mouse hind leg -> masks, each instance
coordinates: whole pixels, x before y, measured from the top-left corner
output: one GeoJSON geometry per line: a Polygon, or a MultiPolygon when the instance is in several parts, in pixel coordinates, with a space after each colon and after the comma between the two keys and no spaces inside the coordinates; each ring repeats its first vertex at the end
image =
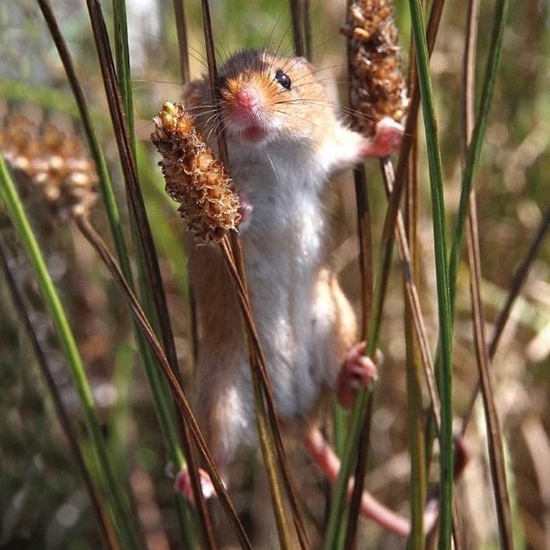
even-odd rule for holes
{"type": "MultiPolygon", "coordinates": [[[[248,415],[246,410],[242,410],[244,401],[237,387],[230,384],[218,392],[211,390],[215,380],[210,380],[210,391],[203,392],[199,389],[196,396],[196,411],[198,422],[216,468],[224,484],[227,485],[229,467],[240,444],[245,442],[248,423],[248,415]]],[[[192,502],[195,502],[188,469],[185,465],[176,476],[174,483],[174,489],[182,494],[192,502]]],[[[215,489],[208,473],[202,469],[199,470],[203,497],[207,499],[216,496],[215,489]]],[[[202,384],[199,388],[206,387],[202,384]]],[[[241,387],[245,384],[240,382],[241,387]]]]}
{"type": "Polygon", "coordinates": [[[358,331],[356,317],[352,307],[343,292],[334,273],[326,269],[321,269],[318,278],[314,306],[314,317],[315,335],[312,353],[326,387],[336,392],[340,401],[345,408],[351,407],[355,393],[377,376],[377,369],[374,361],[364,355],[365,343],[357,343],[357,335],[358,331]]]}

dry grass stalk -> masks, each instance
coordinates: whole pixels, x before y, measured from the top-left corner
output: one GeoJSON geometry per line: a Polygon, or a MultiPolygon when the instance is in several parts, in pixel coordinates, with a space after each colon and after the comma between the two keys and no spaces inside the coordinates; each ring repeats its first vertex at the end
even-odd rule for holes
{"type": "Polygon", "coordinates": [[[406,115],[409,103],[406,82],[401,70],[402,61],[398,39],[398,32],[393,19],[393,6],[390,0],[358,0],[350,5],[348,18],[341,32],[348,36],[350,52],[350,107],[357,113],[353,121],[353,127],[365,135],[370,136],[374,135],[376,123],[386,115],[398,122],[402,122],[406,115]]]}
{"type": "Polygon", "coordinates": [[[73,135],[67,135],[51,124],[36,124],[23,115],[10,116],[5,122],[4,127],[0,132],[0,150],[9,164],[27,176],[31,182],[40,190],[52,214],[58,219],[65,221],[76,215],[86,215],[95,204],[97,200],[96,188],[98,180],[94,164],[87,155],[81,141],[73,135]]]}
{"type": "Polygon", "coordinates": [[[236,229],[241,217],[239,210],[239,199],[233,189],[231,181],[222,164],[203,140],[202,135],[196,130],[193,120],[181,104],[165,102],[162,110],[154,120],[156,128],[151,136],[151,140],[163,158],[159,163],[165,177],[166,191],[173,199],[180,203],[178,210],[185,221],[189,230],[193,232],[198,239],[203,242],[220,241],[228,230],[236,229]]]}

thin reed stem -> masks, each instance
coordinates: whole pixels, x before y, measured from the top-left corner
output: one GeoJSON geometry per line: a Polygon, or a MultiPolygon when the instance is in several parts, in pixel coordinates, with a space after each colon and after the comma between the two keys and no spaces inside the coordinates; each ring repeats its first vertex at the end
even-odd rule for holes
{"type": "Polygon", "coordinates": [[[131,70],[130,65],[130,58],[128,42],[127,14],[126,5],[126,0],[112,0],[114,21],[114,50],[116,58],[116,66],[118,78],[118,83],[121,93],[121,97],[125,115],[129,135],[134,155],[136,154],[136,141],[134,127],[134,113],[131,70]]]}
{"type": "Polygon", "coordinates": [[[173,0],[173,4],[176,29],[178,41],[178,48],[180,68],[180,73],[184,84],[189,82],[191,73],[189,59],[189,46],[187,28],[187,24],[184,7],[184,0],[173,0]]]}
{"type": "Polygon", "coordinates": [[[290,6],[293,36],[295,54],[298,56],[306,56],[306,40],[304,36],[305,31],[304,22],[304,0],[290,0],[290,6]]]}
{"type": "MultiPolygon", "coordinates": [[[[147,314],[150,319],[158,319],[159,329],[165,350],[171,364],[174,368],[174,373],[181,383],[176,349],[166,302],[156,256],[152,259],[157,265],[157,269],[145,274],[148,264],[144,257],[143,248],[152,245],[152,241],[138,241],[138,267],[141,281],[149,281],[141,287],[141,294],[145,296],[144,303],[147,314]]],[[[114,0],[115,48],[118,79],[131,147],[135,159],[136,151],[136,138],[134,128],[132,81],[131,75],[126,12],[126,0],[114,0]]],[[[197,510],[204,538],[203,545],[209,549],[216,548],[211,518],[202,492],[199,473],[186,425],[178,415],[179,432],[193,490],[197,510]]],[[[166,410],[164,414],[165,434],[174,450],[173,457],[181,454],[174,424],[172,410],[166,410]]],[[[156,397],[157,409],[161,408],[160,402],[168,399],[166,387],[158,382],[153,365],[146,365],[150,382],[157,387],[156,397]]],[[[187,546],[192,547],[188,534],[194,530],[179,503],[177,515],[182,538],[187,540],[187,546]]],[[[180,457],[175,466],[181,469],[182,461],[180,457]]],[[[132,226],[139,222],[131,215],[132,226]]],[[[148,235],[146,228],[142,235],[148,235]]],[[[176,498],[180,500],[179,494],[176,498]]]]}
{"type": "MultiPolygon", "coordinates": [[[[398,212],[395,229],[395,239],[398,245],[398,252],[402,265],[405,289],[405,295],[412,318],[415,336],[417,339],[428,391],[430,398],[437,431],[439,435],[441,424],[441,405],[437,388],[437,384],[434,373],[434,365],[431,355],[427,329],[425,323],[414,275],[415,271],[413,258],[402,213],[398,212]]],[[[393,185],[394,181],[393,168],[389,161],[384,161],[383,179],[387,197],[390,201],[394,190],[393,185]]]]}
{"type": "MultiPolygon", "coordinates": [[[[133,116],[128,117],[128,109],[132,109],[132,97],[126,30],[117,27],[118,48],[126,51],[118,54],[119,66],[124,71],[119,80],[113,61],[109,39],[100,3],[95,0],[89,0],[87,4],[110,113],[113,126],[129,203],[131,224],[135,230],[138,261],[142,293],[148,312],[149,318],[155,320],[171,367],[174,371],[174,375],[179,378],[177,355],[157,255],[138,180],[135,162],[135,139],[133,129],[133,116]]],[[[166,389],[159,382],[146,352],[142,354],[155,399],[156,407],[164,427],[164,433],[179,468],[183,464],[174,426],[173,412],[168,406],[166,389]]],[[[197,495],[198,508],[206,543],[213,548],[213,537],[207,510],[203,501],[197,466],[194,462],[187,431],[182,427],[181,434],[187,453],[186,457],[194,490],[197,495]]],[[[191,529],[179,504],[178,506],[178,519],[182,536],[186,538],[191,529]]],[[[125,23],[124,9],[119,7],[118,27],[125,23]]]]}
{"type": "Polygon", "coordinates": [[[80,217],[75,219],[79,229],[99,255],[111,274],[134,319],[138,325],[162,371],[188,426],[191,436],[194,440],[217,494],[229,520],[233,526],[242,548],[252,548],[214,463],[201,432],[189,402],[178,380],[175,376],[166,356],[139,302],[132,291],[108,248],[89,222],[86,217],[80,217]]]}
{"type": "Polygon", "coordinates": [[[475,192],[472,192],[468,219],[467,240],[468,255],[470,266],[470,285],[471,289],[474,327],[474,337],[487,429],[489,461],[499,528],[501,548],[508,550],[513,550],[514,544],[509,495],[508,495],[502,433],[494,399],[494,395],[490,373],[490,363],[485,330],[485,317],[480,288],[481,280],[481,273],[475,192]]]}
{"type": "MultiPolygon", "coordinates": [[[[356,395],[352,413],[349,423],[344,452],[342,458],[339,476],[334,487],[323,549],[328,550],[343,548],[345,532],[342,526],[341,518],[345,517],[346,511],[346,501],[347,487],[361,434],[364,428],[364,419],[371,406],[372,390],[367,387],[362,390],[356,395]]],[[[379,263],[379,267],[374,288],[372,312],[370,318],[368,335],[366,339],[367,345],[365,354],[370,357],[375,357],[383,303],[389,278],[388,275],[391,263],[391,249],[388,255],[388,248],[382,248],[386,253],[379,263]]]]}
{"type": "Polygon", "coordinates": [[[55,16],[48,0],[37,0],[45,21],[62,63],[67,80],[70,86],[78,108],[79,118],[85,133],[90,151],[98,172],[100,188],[111,233],[113,237],[118,258],[126,277],[130,280],[132,274],[121,222],[120,214],[116,202],[104,155],[94,126],[84,91],[79,79],[67,44],[63,37],[55,16]]]}
{"type": "MultiPolygon", "coordinates": [[[[198,513],[202,525],[205,538],[205,543],[210,548],[215,548],[215,540],[211,518],[202,493],[198,469],[195,458],[195,452],[189,439],[189,435],[185,424],[182,424],[180,428],[182,436],[182,445],[188,464],[192,486],[198,513]]],[[[183,0],[173,0],[173,4],[178,42],[178,48],[181,78],[183,83],[189,82],[190,78],[189,47],[187,31],[187,25],[183,0]]],[[[196,312],[191,288],[188,288],[188,293],[191,316],[191,328],[193,352],[193,359],[196,360],[198,348],[197,339],[196,312]]]]}
{"type": "MultiPolygon", "coordinates": [[[[494,358],[502,335],[512,309],[523,287],[531,268],[538,253],[550,226],[550,207],[548,207],[543,218],[538,226],[533,239],[523,261],[518,268],[513,276],[508,295],[495,323],[494,332],[488,347],[490,361],[494,358]]],[[[473,391],[465,414],[462,420],[461,433],[465,433],[472,417],[473,411],[480,389],[480,381],[478,380],[473,391]]]]}
{"type": "MultiPolygon", "coordinates": [[[[228,238],[224,237],[220,244],[226,262],[239,290],[238,294],[240,306],[247,328],[251,373],[253,382],[253,389],[259,440],[267,474],[274,513],[281,547],[289,550],[291,546],[291,538],[287,526],[279,476],[274,459],[276,452],[274,439],[268,428],[269,420],[269,414],[263,400],[264,395],[263,391],[267,388],[265,399],[273,401],[267,371],[261,350],[258,336],[253,319],[246,286],[246,282],[243,277],[244,271],[240,254],[240,249],[230,245],[228,238]],[[232,250],[239,249],[239,258],[237,261],[232,250]]],[[[276,418],[274,409],[272,415],[276,418]]]]}
{"type": "MultiPolygon", "coordinates": [[[[281,545],[289,544],[290,538],[287,528],[283,504],[279,496],[279,477],[271,457],[266,455],[276,452],[283,480],[293,513],[299,541],[302,548],[309,548],[309,543],[298,506],[277,418],[269,379],[250,307],[239,239],[235,233],[230,242],[226,237],[222,241],[222,248],[226,262],[235,283],[248,337],[253,346],[250,354],[252,375],[254,378],[256,369],[260,372],[260,381],[267,408],[260,407],[256,409],[257,417],[267,413],[268,420],[271,430],[264,434],[266,446],[261,448],[267,452],[264,460],[271,485],[275,513],[281,545]]],[[[216,61],[209,0],[202,0],[203,27],[208,65],[208,71],[213,105],[215,110],[219,111],[219,98],[215,91],[218,85],[216,61]]],[[[229,167],[227,148],[223,131],[217,132],[218,152],[223,165],[229,167]]],[[[256,404],[263,405],[260,396],[255,396],[256,404]]],[[[264,419],[258,419],[258,423],[263,423],[264,419]]]]}
{"type": "Polygon", "coordinates": [[[140,246],[140,251],[143,255],[146,268],[143,273],[147,278],[144,286],[151,290],[157,315],[163,343],[177,375],[177,355],[175,349],[162,278],[160,272],[157,255],[138,180],[135,162],[124,114],[118,82],[109,44],[109,39],[100,4],[95,0],[87,0],[92,27],[113,126],[131,212],[137,232],[137,242],[140,246]]]}
{"type": "MultiPolygon", "coordinates": [[[[396,168],[395,189],[387,211],[384,229],[387,234],[392,235],[401,200],[402,194],[406,180],[405,175],[410,152],[416,132],[420,105],[420,90],[418,80],[418,73],[415,61],[414,47],[411,51],[411,60],[412,64],[409,69],[411,76],[409,80],[409,87],[410,101],[403,139],[396,168]]],[[[426,36],[428,52],[432,55],[442,15],[445,0],[433,0],[428,21],[426,36]]],[[[393,246],[393,242],[390,238],[386,246],[393,246]]]]}
{"type": "MultiPolygon", "coordinates": [[[[133,287],[133,277],[121,223],[121,219],[116,203],[113,189],[106,165],[105,159],[92,120],[84,91],[78,77],[69,51],[48,0],[37,0],[55,45],[57,49],[78,107],[79,117],[84,129],[90,150],[98,172],[103,201],[110,227],[121,268],[127,281],[133,287]]],[[[160,401],[156,400],[157,411],[160,419],[169,418],[169,414],[166,410],[166,400],[164,396],[160,401]]],[[[146,369],[150,360],[139,331],[137,337],[146,369]]],[[[181,463],[181,455],[177,446],[168,444],[173,448],[172,458],[177,464],[181,463]]],[[[164,430],[165,434],[170,432],[169,427],[165,425],[164,430]]],[[[158,395],[157,390],[152,386],[153,395],[158,395]]],[[[154,380],[154,374],[150,374],[149,380],[154,380]]],[[[152,367],[146,371],[152,373],[152,367]]]]}
{"type": "Polygon", "coordinates": [[[490,48],[476,120],[467,153],[466,162],[462,176],[460,201],[454,231],[448,270],[451,294],[451,306],[454,311],[454,304],[458,271],[463,245],[464,232],[466,224],[470,193],[473,187],[473,181],[479,160],[487,126],[502,50],[503,37],[506,24],[506,18],[508,10],[509,0],[498,0],[496,3],[490,48]]]}
{"type": "MultiPolygon", "coordinates": [[[[473,188],[470,194],[467,230],[467,246],[470,269],[470,284],[475,348],[483,398],[487,431],[489,461],[502,548],[513,550],[514,544],[510,504],[507,488],[506,473],[502,434],[494,399],[494,395],[490,373],[490,361],[485,328],[485,316],[481,294],[481,263],[479,245],[479,233],[475,190],[473,188]]],[[[468,21],[464,59],[464,82],[463,107],[465,120],[464,127],[464,145],[463,150],[466,155],[471,140],[474,122],[475,57],[475,46],[478,32],[479,16],[479,0],[471,0],[468,7],[468,21]]]]}
{"type": "Polygon", "coordinates": [[[350,501],[349,508],[350,509],[345,533],[344,546],[345,550],[353,550],[356,546],[357,530],[359,514],[364,487],[364,482],[367,469],[367,465],[369,453],[373,401],[371,398],[367,404],[367,408],[363,425],[358,444],[359,449],[354,479],[355,481],[350,501]]]}
{"type": "MultiPolygon", "coordinates": [[[[371,219],[367,189],[366,173],[364,164],[360,164],[353,169],[357,218],[357,234],[359,242],[359,251],[358,258],[361,288],[360,333],[364,339],[368,339],[373,303],[373,267],[371,219]]],[[[372,413],[372,400],[370,400],[362,430],[359,435],[359,449],[354,476],[355,482],[349,505],[349,511],[344,543],[344,548],[354,548],[360,507],[367,467],[368,450],[370,437],[370,417],[372,413]]],[[[347,64],[348,76],[353,74],[354,64],[351,40],[347,40],[347,64]]],[[[352,88],[348,86],[348,104],[352,105],[352,88]]],[[[351,0],[347,0],[347,7],[348,14],[351,4],[351,0]]],[[[338,435],[341,439],[343,434],[338,435]]]]}
{"type": "Polygon", "coordinates": [[[260,344],[258,335],[254,321],[245,281],[242,276],[243,271],[242,262],[242,252],[237,238],[234,234],[233,243],[229,243],[226,237],[220,242],[226,264],[236,286],[240,306],[251,347],[251,352],[253,375],[257,371],[267,410],[267,415],[275,442],[276,450],[283,476],[283,480],[292,511],[301,548],[309,548],[309,542],[297,502],[296,493],[290,472],[280,428],[274,404],[274,399],[265,360],[260,344]]]}
{"type": "MultiPolygon", "coordinates": [[[[393,236],[403,187],[404,175],[416,125],[420,100],[420,92],[417,76],[410,87],[412,91],[411,101],[398,163],[395,191],[392,195],[386,215],[383,229],[374,294],[366,354],[373,355],[376,350],[381,314],[387,287],[389,269],[393,252],[393,236]]],[[[344,517],[347,482],[350,477],[354,455],[362,423],[360,418],[364,417],[368,399],[371,399],[370,390],[364,390],[358,394],[350,422],[338,480],[335,484],[324,545],[325,549],[339,548],[336,541],[339,536],[339,518],[344,517]]],[[[427,44],[430,54],[433,49],[441,17],[444,0],[436,0],[432,5],[429,19],[427,35],[427,44]]]]}
{"type": "MultiPolygon", "coordinates": [[[[430,386],[430,375],[433,376],[433,367],[423,361],[421,357],[431,358],[425,342],[421,342],[414,329],[423,321],[422,316],[418,321],[410,305],[406,301],[405,310],[405,332],[407,364],[408,428],[410,445],[411,467],[410,481],[411,491],[411,532],[409,540],[410,550],[422,550],[425,545],[424,511],[427,497],[427,471],[425,451],[425,442],[421,362],[428,373],[427,378],[431,392],[433,411],[439,411],[440,404],[433,401],[434,397],[438,399],[435,386],[430,386]]],[[[410,157],[405,198],[405,238],[410,244],[408,263],[413,279],[417,278],[419,261],[417,228],[418,220],[418,186],[416,165],[418,149],[415,139],[410,157]]],[[[399,247],[402,255],[406,242],[402,242],[399,247]]],[[[408,296],[408,286],[405,280],[404,295],[408,296]]],[[[398,246],[401,240],[398,235],[398,246]]]]}

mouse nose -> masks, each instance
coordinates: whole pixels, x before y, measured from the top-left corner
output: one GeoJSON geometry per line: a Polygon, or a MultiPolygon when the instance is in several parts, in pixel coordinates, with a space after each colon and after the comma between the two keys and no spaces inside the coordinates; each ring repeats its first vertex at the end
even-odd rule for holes
{"type": "Polygon", "coordinates": [[[236,102],[240,107],[248,109],[255,107],[261,103],[261,94],[255,86],[251,85],[245,85],[236,93],[235,98],[236,102]]]}

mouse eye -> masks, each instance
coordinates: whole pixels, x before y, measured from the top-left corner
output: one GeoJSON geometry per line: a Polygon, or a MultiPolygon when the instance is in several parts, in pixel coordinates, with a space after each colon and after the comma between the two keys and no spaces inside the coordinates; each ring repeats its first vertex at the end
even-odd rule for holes
{"type": "Polygon", "coordinates": [[[275,80],[282,86],[286,89],[289,90],[291,89],[291,80],[289,76],[284,72],[281,70],[277,70],[275,74],[275,80]]]}

